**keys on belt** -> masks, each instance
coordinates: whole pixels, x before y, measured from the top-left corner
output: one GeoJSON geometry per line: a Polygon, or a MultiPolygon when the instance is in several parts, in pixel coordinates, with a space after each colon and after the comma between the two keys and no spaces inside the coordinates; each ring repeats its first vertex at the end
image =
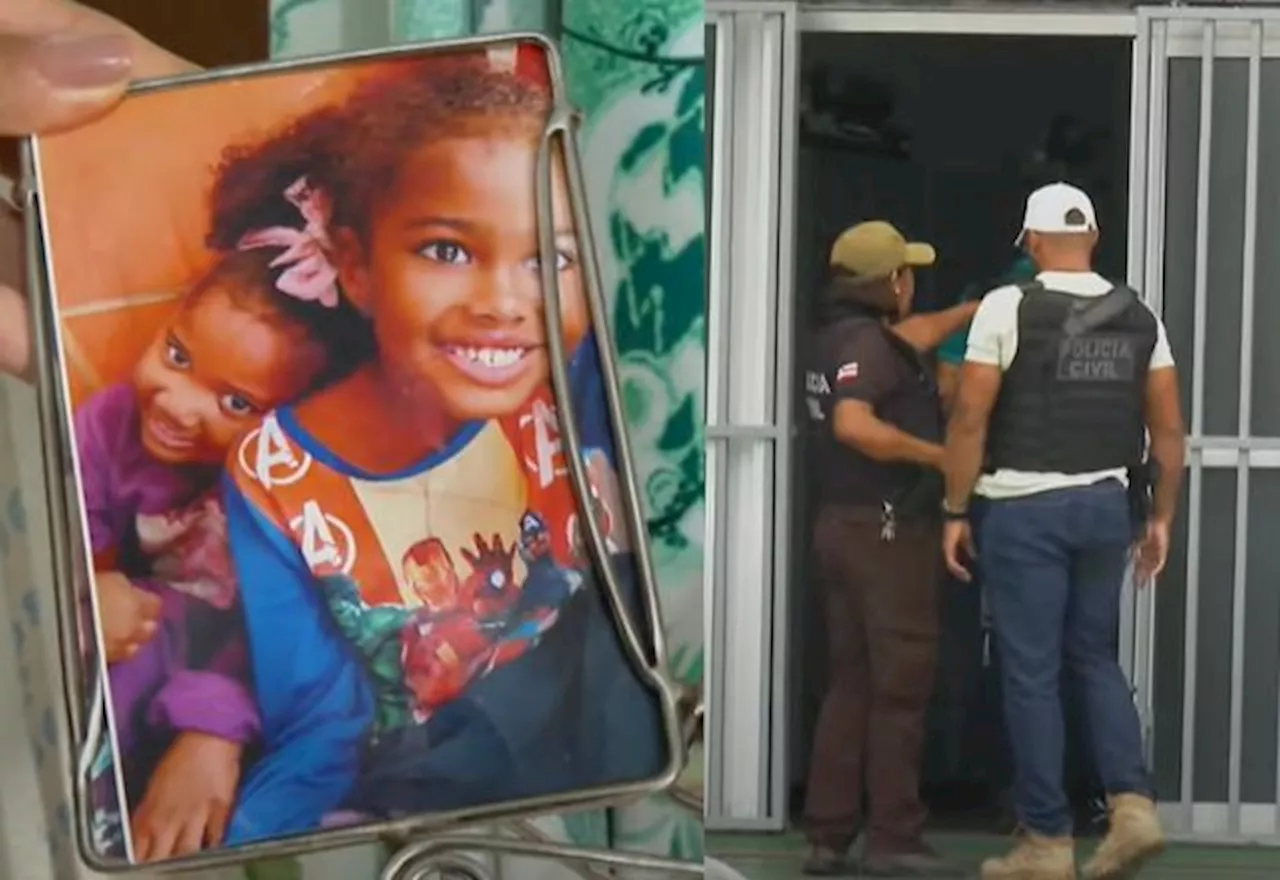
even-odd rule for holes
{"type": "Polygon", "coordinates": [[[893,505],[887,501],[882,501],[880,539],[884,542],[893,542],[896,538],[896,513],[893,505]]]}

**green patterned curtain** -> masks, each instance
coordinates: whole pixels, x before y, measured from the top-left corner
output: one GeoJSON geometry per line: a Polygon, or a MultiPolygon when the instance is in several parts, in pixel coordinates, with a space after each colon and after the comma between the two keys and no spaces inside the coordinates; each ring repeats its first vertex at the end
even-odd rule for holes
{"type": "Polygon", "coordinates": [[[391,32],[393,40],[433,40],[454,38],[475,33],[475,4],[469,0],[391,0],[391,32]]]}
{"type": "Polygon", "coordinates": [[[392,0],[392,34],[398,40],[439,39],[477,34],[516,31],[538,31],[554,37],[558,36],[558,16],[560,4],[557,0],[392,0]]]}
{"type": "MultiPolygon", "coordinates": [[[[701,0],[652,0],[627,4],[609,0],[563,0],[560,19],[560,37],[571,101],[585,113],[584,147],[595,230],[612,310],[613,339],[618,351],[629,427],[644,487],[652,542],[675,673],[687,684],[700,683],[703,671],[704,411],[705,322],[704,101],[704,8],[701,0]]],[[[664,795],[611,813],[612,846],[700,860],[703,852],[701,819],[664,795]]],[[[701,797],[701,755],[695,754],[681,788],[701,797]]]]}

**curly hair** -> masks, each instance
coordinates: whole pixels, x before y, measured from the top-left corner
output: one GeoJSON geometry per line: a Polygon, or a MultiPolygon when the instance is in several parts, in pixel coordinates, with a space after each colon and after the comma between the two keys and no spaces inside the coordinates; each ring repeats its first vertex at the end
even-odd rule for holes
{"type": "Polygon", "coordinates": [[[431,141],[499,132],[538,137],[551,107],[549,89],[539,78],[494,68],[483,54],[470,53],[466,56],[434,55],[382,64],[339,105],[321,108],[302,117],[263,142],[232,147],[224,151],[211,197],[212,224],[207,243],[216,250],[230,250],[250,230],[279,225],[296,226],[298,213],[282,196],[287,187],[302,176],[325,193],[332,206],[331,224],[365,236],[371,216],[381,200],[394,190],[406,159],[431,141]]]}
{"type": "Polygon", "coordinates": [[[287,333],[295,333],[318,347],[324,354],[324,366],[309,384],[309,390],[317,389],[344,376],[373,352],[372,333],[363,317],[343,298],[335,308],[281,294],[277,287],[279,277],[287,267],[275,267],[271,262],[283,252],[281,248],[261,248],[251,250],[231,250],[220,255],[215,263],[187,289],[181,304],[181,308],[189,308],[211,292],[217,292],[228,297],[235,307],[246,311],[287,333]]]}

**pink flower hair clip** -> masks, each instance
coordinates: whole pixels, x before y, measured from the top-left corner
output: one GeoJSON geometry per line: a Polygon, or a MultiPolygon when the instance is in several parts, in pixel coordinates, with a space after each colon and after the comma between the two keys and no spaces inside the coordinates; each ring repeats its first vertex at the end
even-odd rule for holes
{"type": "Polygon", "coordinates": [[[249,232],[237,242],[237,249],[242,251],[266,247],[277,247],[286,249],[269,264],[273,267],[289,266],[278,278],[276,287],[284,294],[306,301],[313,301],[330,308],[337,307],[339,301],[338,274],[329,257],[333,248],[327,229],[331,216],[331,205],[327,194],[312,185],[305,176],[297,179],[284,192],[284,198],[298,209],[305,223],[301,229],[279,226],[249,232]]]}

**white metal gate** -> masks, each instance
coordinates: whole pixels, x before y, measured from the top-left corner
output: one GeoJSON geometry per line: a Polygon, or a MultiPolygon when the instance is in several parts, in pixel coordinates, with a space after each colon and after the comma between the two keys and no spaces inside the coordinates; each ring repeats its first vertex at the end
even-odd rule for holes
{"type": "Polygon", "coordinates": [[[708,61],[710,77],[710,166],[707,405],[707,569],[711,654],[708,669],[706,820],[707,828],[781,830],[786,821],[784,664],[787,619],[786,587],[789,559],[792,376],[792,253],[797,61],[796,3],[761,0],[708,0],[708,61]]]}
{"type": "Polygon", "coordinates": [[[1280,518],[1280,352],[1266,332],[1280,326],[1280,8],[1141,8],[1135,50],[1130,233],[1132,279],[1164,316],[1180,369],[1190,434],[1185,493],[1170,566],[1156,590],[1137,596],[1133,673],[1145,713],[1162,812],[1176,835],[1224,840],[1250,839],[1280,846],[1280,541],[1271,534],[1280,518]]]}

